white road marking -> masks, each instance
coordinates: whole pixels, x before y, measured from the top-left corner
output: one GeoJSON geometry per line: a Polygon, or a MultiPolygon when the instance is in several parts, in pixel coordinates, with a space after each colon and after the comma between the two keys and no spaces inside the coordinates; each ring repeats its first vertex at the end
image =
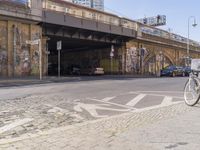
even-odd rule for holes
{"type": "Polygon", "coordinates": [[[140,94],[137,96],[126,104],[126,105],[130,106],[134,106],[142,99],[147,95],[145,94],[140,94]]]}
{"type": "MultiPolygon", "coordinates": [[[[145,94],[148,95],[153,96],[166,97],[168,95],[158,94],[153,94],[147,93],[149,94],[145,94]]],[[[183,99],[185,97],[173,96],[171,97],[178,99],[183,99]]],[[[129,92],[129,94],[143,94],[145,93],[133,92],[129,92]]]]}
{"type": "Polygon", "coordinates": [[[116,103],[108,102],[96,99],[92,98],[86,98],[93,101],[102,102],[108,104],[117,106],[128,109],[134,110],[135,108],[124,105],[116,103]]]}
{"type": "Polygon", "coordinates": [[[161,104],[163,106],[167,105],[172,103],[173,98],[169,96],[165,96],[161,104]]]}
{"type": "Polygon", "coordinates": [[[130,93],[134,92],[139,93],[144,93],[142,92],[148,93],[146,92],[153,93],[185,93],[182,91],[130,91],[130,93]]]}
{"type": "Polygon", "coordinates": [[[0,134],[1,134],[14,128],[18,126],[20,126],[29,122],[33,121],[33,119],[31,118],[24,118],[26,119],[16,120],[12,123],[8,125],[6,125],[0,128],[0,134]]]}
{"type": "Polygon", "coordinates": [[[104,101],[109,101],[115,98],[116,96],[112,97],[107,97],[101,100],[104,101]]]}
{"type": "Polygon", "coordinates": [[[177,104],[184,103],[180,101],[178,102],[173,102],[169,104],[163,105],[157,105],[149,107],[147,107],[139,109],[134,110],[131,112],[141,112],[149,110],[156,109],[169,106],[177,104]]]}
{"type": "Polygon", "coordinates": [[[109,108],[107,107],[112,105],[108,104],[87,104],[78,102],[74,107],[74,110],[78,112],[83,112],[83,109],[87,111],[89,114],[90,112],[90,115],[96,118],[99,118],[108,117],[108,115],[99,115],[97,111],[97,109],[100,110],[107,110],[111,111],[126,112],[131,110],[127,109],[119,109],[109,108]]]}

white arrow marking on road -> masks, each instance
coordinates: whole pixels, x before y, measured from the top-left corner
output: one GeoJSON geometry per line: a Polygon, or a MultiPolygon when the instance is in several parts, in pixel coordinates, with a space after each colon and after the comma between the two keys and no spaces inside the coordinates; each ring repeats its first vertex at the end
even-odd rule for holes
{"type": "Polygon", "coordinates": [[[16,120],[12,123],[8,125],[6,125],[0,128],[0,134],[1,134],[14,128],[18,126],[20,126],[29,122],[33,121],[34,120],[30,118],[26,118],[21,120],[16,120]]]}
{"type": "Polygon", "coordinates": [[[104,101],[109,101],[115,98],[115,96],[113,97],[107,97],[101,100],[104,101]]]}
{"type": "Polygon", "coordinates": [[[107,115],[99,115],[96,110],[99,109],[97,110],[102,110],[117,111],[126,112],[130,110],[126,109],[116,109],[105,107],[102,106],[111,106],[108,104],[86,104],[78,102],[76,106],[74,106],[74,110],[78,112],[82,112],[84,108],[84,110],[85,110],[92,115],[92,116],[97,118],[108,117],[107,115]]]}
{"type": "Polygon", "coordinates": [[[147,95],[145,94],[140,94],[137,96],[126,104],[126,105],[130,106],[134,106],[142,99],[147,95]]]}
{"type": "Polygon", "coordinates": [[[161,104],[163,106],[168,105],[172,103],[172,100],[173,98],[169,96],[165,96],[161,104]]]}

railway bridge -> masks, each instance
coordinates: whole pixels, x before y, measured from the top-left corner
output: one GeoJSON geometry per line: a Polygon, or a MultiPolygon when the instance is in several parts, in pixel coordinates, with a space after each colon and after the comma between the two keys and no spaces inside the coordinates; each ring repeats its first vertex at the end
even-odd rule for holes
{"type": "MultiPolygon", "coordinates": [[[[76,5],[68,2],[64,2],[60,0],[49,0],[27,1],[27,3],[18,3],[0,0],[0,76],[12,77],[25,76],[38,76],[41,67],[43,75],[57,75],[58,57],[57,42],[62,40],[61,59],[61,75],[68,75],[71,67],[75,66],[84,69],[94,67],[104,67],[105,73],[122,74],[132,74],[136,73],[145,74],[157,74],[164,67],[168,65],[184,65],[185,61],[187,42],[187,38],[156,28],[145,25],[127,18],[123,18],[116,15],[76,5]],[[32,41],[40,39],[41,44],[29,45],[26,41],[32,41]],[[113,50],[111,56],[111,46],[113,50]],[[42,58],[41,63],[39,58],[42,58]]],[[[190,40],[190,56],[193,58],[199,58],[200,55],[199,50],[200,46],[198,42],[190,40]]]]}

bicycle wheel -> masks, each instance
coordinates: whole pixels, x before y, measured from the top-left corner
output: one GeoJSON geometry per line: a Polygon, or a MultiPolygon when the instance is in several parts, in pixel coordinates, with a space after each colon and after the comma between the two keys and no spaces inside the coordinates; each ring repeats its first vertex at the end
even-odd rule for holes
{"type": "Polygon", "coordinates": [[[188,80],[185,85],[184,90],[184,99],[186,104],[190,106],[193,106],[198,103],[200,96],[200,81],[197,77],[193,77],[189,79],[188,80]]]}

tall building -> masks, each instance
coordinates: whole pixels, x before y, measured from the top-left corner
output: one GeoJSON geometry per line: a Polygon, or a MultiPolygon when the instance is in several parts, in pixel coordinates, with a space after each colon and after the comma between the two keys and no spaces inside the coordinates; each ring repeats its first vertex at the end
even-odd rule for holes
{"type": "Polygon", "coordinates": [[[73,0],[73,3],[84,6],[89,7],[91,7],[91,0],[73,0]]]}
{"type": "Polygon", "coordinates": [[[91,0],[91,7],[95,9],[102,10],[104,10],[104,0],[91,0]]]}
{"type": "Polygon", "coordinates": [[[104,0],[66,0],[64,1],[69,1],[74,3],[80,5],[92,8],[99,10],[102,10],[103,12],[104,8],[104,0]]]}

